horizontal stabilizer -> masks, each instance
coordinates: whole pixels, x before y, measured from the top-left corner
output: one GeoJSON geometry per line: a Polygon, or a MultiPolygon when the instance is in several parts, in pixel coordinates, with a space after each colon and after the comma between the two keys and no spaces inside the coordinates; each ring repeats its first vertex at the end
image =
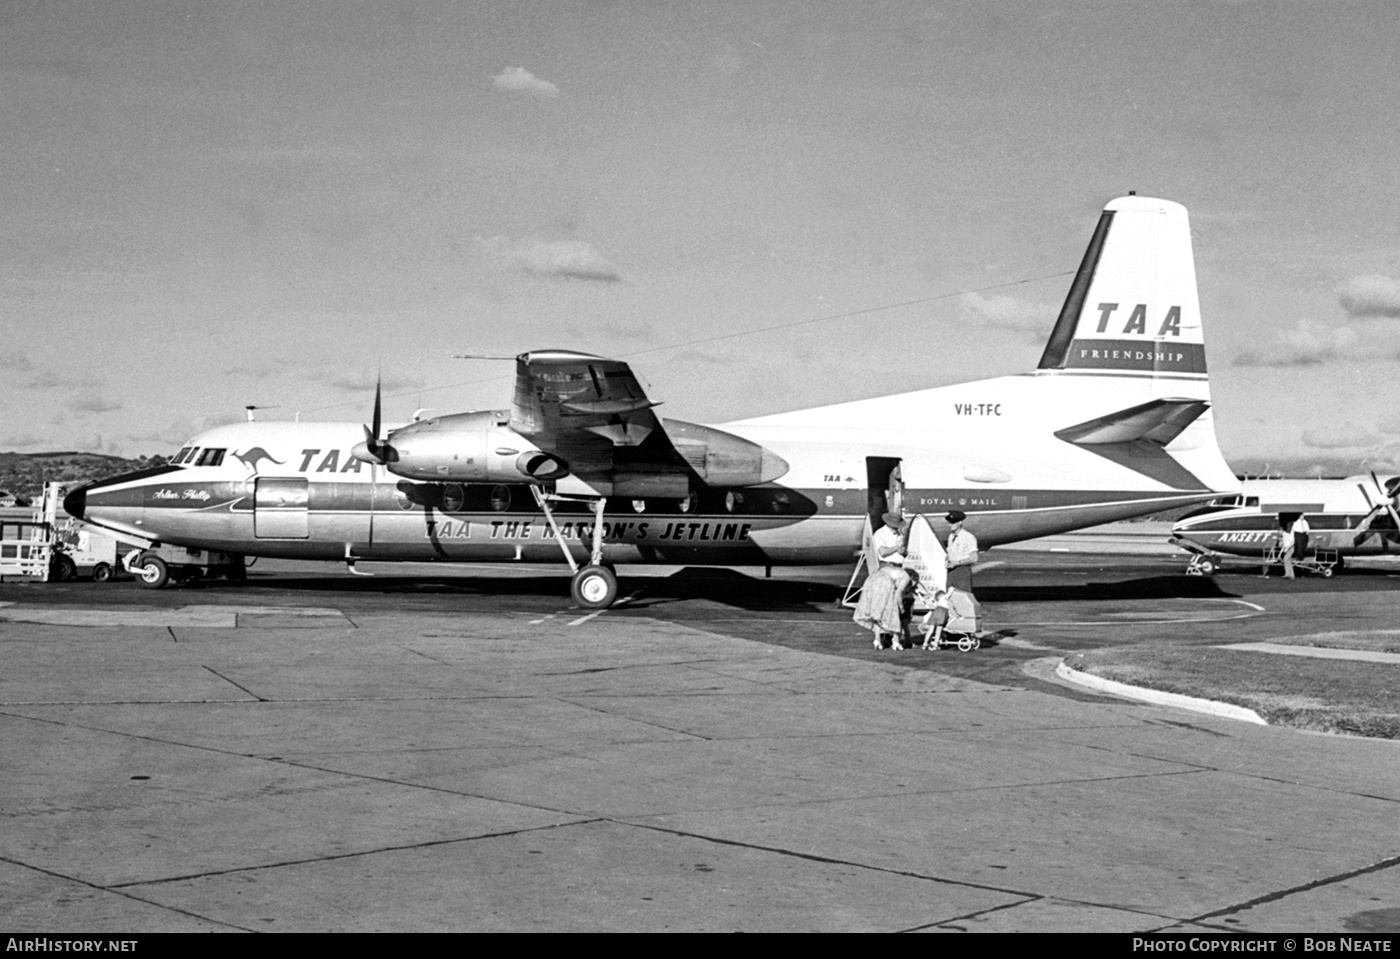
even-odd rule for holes
{"type": "Polygon", "coordinates": [[[1165,447],[1206,411],[1210,404],[1202,399],[1162,398],[1056,431],[1058,438],[1148,477],[1173,489],[1202,490],[1209,488],[1166,451],[1165,447]]]}
{"type": "Polygon", "coordinates": [[[1079,445],[1102,445],[1146,440],[1165,447],[1202,414],[1210,406],[1207,401],[1182,398],[1162,398],[1101,417],[1058,431],[1055,435],[1060,439],[1079,445]]]}

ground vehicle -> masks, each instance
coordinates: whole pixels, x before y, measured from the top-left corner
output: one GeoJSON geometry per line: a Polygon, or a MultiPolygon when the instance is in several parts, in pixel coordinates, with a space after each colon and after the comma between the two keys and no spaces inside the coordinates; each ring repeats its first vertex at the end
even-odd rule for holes
{"type": "Polygon", "coordinates": [[[96,582],[110,581],[122,568],[120,557],[126,550],[122,541],[107,533],[60,514],[59,507],[67,491],[64,483],[46,483],[38,506],[0,508],[0,575],[59,582],[90,574],[96,582]]]}

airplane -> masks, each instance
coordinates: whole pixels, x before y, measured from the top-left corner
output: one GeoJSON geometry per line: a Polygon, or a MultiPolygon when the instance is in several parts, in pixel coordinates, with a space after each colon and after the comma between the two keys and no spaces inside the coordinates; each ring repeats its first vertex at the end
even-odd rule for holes
{"type": "Polygon", "coordinates": [[[1327,557],[1320,570],[1326,575],[1344,567],[1345,557],[1400,554],[1400,474],[1378,477],[1373,471],[1367,476],[1357,475],[1342,479],[1245,479],[1239,493],[1218,498],[1180,517],[1173,526],[1171,542],[1191,553],[1187,573],[1212,576],[1221,566],[1222,554],[1263,559],[1278,541],[1280,515],[1304,515],[1309,527],[1308,544],[1317,556],[1327,557]]]}
{"type": "Polygon", "coordinates": [[[194,437],[165,465],[94,482],[71,492],[63,504],[71,515],[144,545],[130,566],[150,588],[208,573],[242,579],[248,556],[345,562],[352,573],[357,561],[568,562],[573,601],[584,608],[605,609],[617,598],[616,563],[755,566],[851,564],[872,521],[890,510],[926,515],[939,535],[946,534],[945,512],[959,509],[983,548],[1199,503],[1240,488],[1217,448],[1187,210],[1177,203],[1129,194],[1106,204],[1036,367],[1026,373],[706,426],[661,418],[626,362],[558,348],[518,354],[511,408],[436,416],[386,428],[377,387],[371,424],[261,421],[218,426],[194,437]]]}

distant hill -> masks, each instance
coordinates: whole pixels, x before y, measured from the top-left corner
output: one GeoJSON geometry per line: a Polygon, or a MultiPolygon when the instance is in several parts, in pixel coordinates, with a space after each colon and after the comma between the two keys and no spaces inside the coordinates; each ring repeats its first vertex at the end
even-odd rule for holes
{"type": "Polygon", "coordinates": [[[85,483],[139,469],[166,464],[167,457],[160,455],[130,459],[101,454],[71,451],[33,453],[0,452],[0,489],[37,502],[45,482],[57,481],[73,483],[85,483]]]}

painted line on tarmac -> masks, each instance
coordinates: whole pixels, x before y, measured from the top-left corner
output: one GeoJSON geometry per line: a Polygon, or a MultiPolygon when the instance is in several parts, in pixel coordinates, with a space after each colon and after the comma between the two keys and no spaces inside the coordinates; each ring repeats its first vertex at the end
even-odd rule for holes
{"type": "Polygon", "coordinates": [[[304,607],[195,605],[172,608],[158,607],[112,607],[30,606],[19,608],[10,602],[0,614],[0,622],[23,622],[32,624],[83,627],[182,627],[237,628],[239,615],[292,617],[303,620],[321,619],[343,621],[344,617],[340,610],[327,607],[304,607]]]}
{"type": "Polygon", "coordinates": [[[571,621],[567,625],[571,627],[581,624],[601,615],[610,609],[614,609],[631,601],[638,597],[646,587],[643,587],[636,590],[611,606],[603,609],[600,609],[571,621]]]}

